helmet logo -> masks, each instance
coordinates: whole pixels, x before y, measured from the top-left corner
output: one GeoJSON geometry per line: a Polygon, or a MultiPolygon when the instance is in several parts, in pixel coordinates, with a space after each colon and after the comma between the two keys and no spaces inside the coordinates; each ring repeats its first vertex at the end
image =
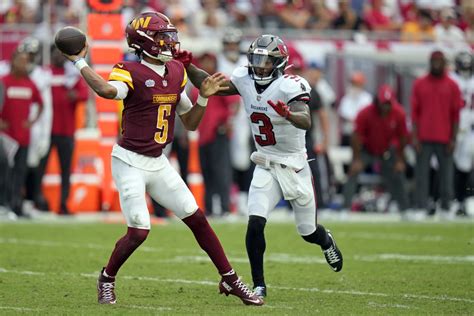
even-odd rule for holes
{"type": "Polygon", "coordinates": [[[287,54],[287,49],[285,45],[283,44],[278,44],[277,47],[280,53],[284,56],[288,55],[287,54]]]}
{"type": "Polygon", "coordinates": [[[151,16],[147,16],[146,19],[142,17],[137,19],[132,20],[131,24],[134,29],[136,30],[141,27],[145,28],[145,30],[148,26],[150,22],[151,18],[151,16]]]}

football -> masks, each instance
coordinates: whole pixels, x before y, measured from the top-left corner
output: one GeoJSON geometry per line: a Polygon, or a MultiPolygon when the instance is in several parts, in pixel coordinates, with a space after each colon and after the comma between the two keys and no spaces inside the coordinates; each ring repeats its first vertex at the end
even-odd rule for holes
{"type": "Polygon", "coordinates": [[[84,48],[86,41],[86,37],[84,33],[79,29],[75,27],[70,26],[66,26],[61,29],[56,33],[55,38],[55,44],[58,49],[62,52],[69,55],[76,55],[84,48]]]}

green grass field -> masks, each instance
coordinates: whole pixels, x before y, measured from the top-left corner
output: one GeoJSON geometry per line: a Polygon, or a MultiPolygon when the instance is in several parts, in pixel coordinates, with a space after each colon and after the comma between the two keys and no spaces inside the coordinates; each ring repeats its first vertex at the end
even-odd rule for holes
{"type": "MultiPolygon", "coordinates": [[[[114,306],[99,306],[96,301],[96,278],[100,269],[107,261],[115,242],[125,231],[125,225],[96,223],[78,223],[70,222],[53,224],[29,222],[0,223],[0,315],[27,314],[72,314],[97,315],[106,313],[115,315],[204,314],[246,315],[253,314],[292,315],[405,315],[474,314],[474,224],[470,223],[347,223],[335,222],[323,223],[332,230],[344,256],[344,269],[339,273],[331,272],[319,248],[304,242],[297,234],[293,223],[270,223],[267,227],[266,278],[269,294],[263,307],[244,306],[237,298],[218,295],[218,274],[185,225],[177,221],[153,227],[148,239],[121,269],[117,282],[118,303],[114,306]]],[[[212,223],[234,267],[247,283],[252,283],[244,245],[245,224],[212,223]]]]}

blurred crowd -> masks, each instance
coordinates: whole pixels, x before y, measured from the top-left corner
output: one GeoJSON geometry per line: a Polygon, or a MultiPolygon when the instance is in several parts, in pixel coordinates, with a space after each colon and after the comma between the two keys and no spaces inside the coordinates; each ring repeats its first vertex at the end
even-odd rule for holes
{"type": "MultiPolygon", "coordinates": [[[[451,61],[440,51],[434,52],[426,62],[428,72],[413,83],[409,104],[400,104],[399,87],[379,81],[376,91],[366,89],[367,74],[358,70],[350,74],[344,94],[340,99],[324,77],[326,72],[323,66],[305,58],[290,44],[290,73],[304,77],[313,88],[310,106],[313,118],[313,129],[307,133],[307,151],[316,186],[318,207],[346,211],[387,211],[393,208],[405,215],[414,210],[421,210],[432,216],[438,208],[442,214],[466,215],[466,198],[474,193],[474,58],[471,50],[458,51],[451,61]],[[329,155],[331,148],[348,148],[354,155],[344,162],[344,181],[335,180],[333,161],[329,155]]],[[[401,40],[414,41],[436,40],[444,42],[463,41],[473,37],[474,19],[474,2],[449,0],[417,1],[404,0],[274,1],[243,0],[227,1],[206,0],[158,1],[124,0],[124,21],[143,10],[159,10],[170,16],[181,32],[191,36],[221,33],[222,50],[196,55],[194,62],[210,73],[219,72],[230,75],[235,67],[247,64],[242,28],[274,30],[280,28],[318,30],[331,29],[381,31],[397,32],[401,40]]],[[[75,108],[80,101],[88,100],[87,90],[77,71],[51,46],[50,60],[42,60],[41,35],[22,40],[11,59],[0,63],[1,92],[0,113],[0,166],[2,175],[0,181],[0,207],[23,217],[23,198],[30,199],[37,209],[49,210],[41,189],[41,182],[52,146],[58,149],[61,171],[60,213],[69,214],[67,203],[70,189],[71,159],[74,148],[74,132],[75,108]],[[21,104],[22,113],[12,112],[10,104],[21,104]]],[[[199,155],[205,191],[205,212],[212,217],[246,213],[247,195],[254,167],[249,158],[254,148],[248,121],[239,97],[212,97],[198,132],[199,155]]],[[[40,13],[44,0],[11,0],[0,3],[0,24],[32,23],[41,25],[45,20],[40,13]]],[[[48,0],[53,12],[47,23],[78,24],[83,0],[48,0]]],[[[188,181],[189,135],[177,120],[175,139],[167,154],[175,158],[183,179],[188,181]]],[[[168,212],[154,203],[155,215],[166,218],[168,212]]],[[[193,101],[197,98],[197,92],[190,84],[186,89],[193,101]]]]}
{"type": "MultiPolygon", "coordinates": [[[[233,27],[241,29],[276,30],[280,29],[317,31],[332,30],[361,31],[377,32],[390,31],[397,37],[405,41],[433,41],[452,42],[468,40],[474,40],[474,2],[467,0],[295,0],[140,0],[124,0],[122,11],[125,23],[138,13],[151,10],[165,13],[179,29],[181,35],[202,36],[220,34],[225,27],[233,27]]],[[[0,5],[0,24],[25,23],[36,24],[45,23],[63,23],[69,25],[77,24],[86,0],[4,0],[0,5]],[[46,18],[42,10],[48,3],[52,12],[46,18]]]]}

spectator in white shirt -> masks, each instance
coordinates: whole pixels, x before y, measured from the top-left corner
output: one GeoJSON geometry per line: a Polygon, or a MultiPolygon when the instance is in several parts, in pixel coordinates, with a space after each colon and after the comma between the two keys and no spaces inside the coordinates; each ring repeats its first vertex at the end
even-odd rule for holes
{"type": "Polygon", "coordinates": [[[437,24],[434,29],[435,40],[438,42],[441,42],[445,44],[454,44],[465,41],[465,35],[461,29],[455,25],[456,19],[456,15],[453,9],[449,8],[445,8],[447,9],[442,10],[440,16],[440,23],[437,24]]]}
{"type": "Polygon", "coordinates": [[[354,72],[350,78],[350,85],[342,99],[341,99],[338,111],[341,119],[341,130],[342,134],[341,143],[342,146],[350,146],[350,141],[354,128],[354,122],[357,115],[362,109],[372,103],[372,95],[364,89],[366,78],[362,72],[354,72]]]}

